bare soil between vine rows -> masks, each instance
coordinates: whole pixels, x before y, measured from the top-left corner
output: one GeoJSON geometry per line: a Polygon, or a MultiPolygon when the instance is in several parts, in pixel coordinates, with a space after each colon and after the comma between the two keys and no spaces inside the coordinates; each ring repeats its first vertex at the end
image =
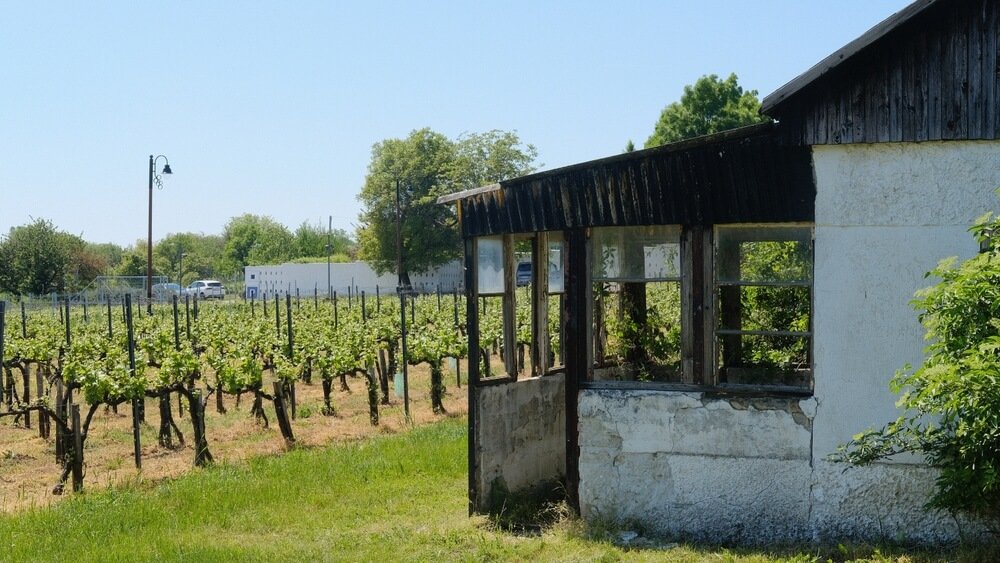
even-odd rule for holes
{"type": "MultiPolygon", "coordinates": [[[[156,399],[146,400],[146,422],[141,429],[142,469],[136,470],[133,454],[131,408],[126,405],[120,406],[117,414],[101,407],[95,415],[84,450],[85,470],[84,491],[128,483],[152,483],[194,470],[193,433],[186,406],[183,417],[177,418],[177,401],[173,398],[173,415],[186,441],[183,446],[164,448],[157,443],[159,412],[156,399]]],[[[296,383],[297,416],[292,425],[296,446],[314,447],[404,431],[410,427],[405,418],[402,398],[396,396],[390,381],[390,405],[379,405],[380,420],[377,426],[370,425],[366,386],[363,378],[348,378],[349,391],[341,391],[339,380],[335,380],[332,402],[336,415],[322,416],[322,383],[315,378],[311,384],[296,383]]],[[[61,467],[55,460],[54,426],[50,440],[38,438],[37,421],[33,414],[31,429],[13,423],[13,417],[0,418],[0,511],[9,512],[50,505],[72,495],[68,482],[63,496],[52,495],[52,490],[60,475],[61,467]]],[[[244,394],[237,407],[236,397],[227,395],[223,398],[227,414],[216,413],[215,396],[210,397],[206,410],[206,434],[211,452],[217,463],[236,463],[253,456],[280,454],[286,447],[275,420],[273,405],[264,401],[269,423],[267,429],[250,415],[253,396],[244,394]]],[[[425,364],[409,368],[411,424],[421,425],[468,413],[465,380],[467,363],[461,364],[462,386],[458,389],[454,371],[445,368],[445,414],[433,414],[430,401],[429,369],[425,364]]]]}

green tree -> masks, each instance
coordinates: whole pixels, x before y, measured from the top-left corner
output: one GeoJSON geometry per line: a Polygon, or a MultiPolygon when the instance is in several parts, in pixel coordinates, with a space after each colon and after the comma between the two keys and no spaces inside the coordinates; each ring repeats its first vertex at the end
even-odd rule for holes
{"type": "Polygon", "coordinates": [[[122,260],[125,250],[122,246],[112,243],[98,243],[86,242],[85,244],[88,252],[94,255],[99,256],[104,265],[103,273],[115,268],[119,265],[122,260]]]}
{"type": "Polygon", "coordinates": [[[341,229],[333,229],[329,231],[320,224],[310,224],[304,221],[294,232],[295,244],[295,259],[312,259],[325,258],[327,254],[326,247],[328,239],[331,246],[331,255],[342,257],[349,256],[353,251],[354,243],[346,232],[341,229]]]}
{"type": "Polygon", "coordinates": [[[83,247],[83,241],[78,237],[59,231],[52,222],[44,219],[37,219],[32,223],[11,228],[7,236],[0,244],[0,264],[4,264],[0,271],[0,290],[18,294],[42,294],[65,291],[67,285],[67,276],[72,273],[71,266],[74,252],[83,247]]]}
{"type": "Polygon", "coordinates": [[[672,103],[664,108],[651,136],[646,140],[645,149],[693,137],[714,133],[752,124],[767,122],[769,118],[760,114],[760,105],[756,90],[745,91],[737,84],[737,75],[731,74],[724,80],[713,74],[699,78],[694,85],[687,85],[679,102],[672,103]]]}
{"type": "Polygon", "coordinates": [[[535,169],[535,161],[537,157],[537,149],[531,144],[522,144],[516,132],[491,130],[484,133],[467,133],[460,136],[455,143],[455,158],[454,169],[456,173],[455,182],[459,189],[464,189],[482,186],[529,173],[535,169]]]}
{"type": "Polygon", "coordinates": [[[154,269],[157,275],[164,275],[172,279],[181,278],[177,283],[184,285],[196,279],[218,277],[221,271],[223,252],[225,244],[222,236],[193,233],[171,233],[156,243],[154,250],[154,269]]]}
{"type": "MultiPolygon", "coordinates": [[[[146,240],[140,240],[133,246],[125,249],[118,264],[113,270],[113,274],[119,276],[146,276],[146,270],[147,259],[146,248],[146,240]]],[[[156,273],[154,266],[154,275],[160,275],[156,273]]]]}
{"type": "Polygon", "coordinates": [[[1000,532],[1000,381],[1000,238],[992,235],[1000,233],[1000,220],[987,215],[980,219],[971,230],[984,249],[980,254],[957,265],[955,258],[944,260],[929,274],[940,279],[939,283],[918,293],[914,303],[929,342],[923,364],[913,371],[908,365],[896,374],[891,383],[892,391],[902,394],[898,403],[905,413],[880,430],[870,429],[857,435],[835,455],[834,459],[862,465],[903,452],[922,454],[930,466],[939,470],[934,493],[928,503],[929,507],[967,513],[985,518],[995,532],[1000,532]]]}
{"type": "Polygon", "coordinates": [[[241,273],[245,266],[250,265],[285,262],[293,257],[294,237],[287,228],[270,217],[251,214],[245,214],[232,218],[226,225],[224,231],[224,261],[222,265],[222,273],[241,273]]]}
{"type": "Polygon", "coordinates": [[[467,134],[454,141],[428,128],[412,131],[406,139],[386,139],[373,146],[371,163],[359,198],[363,207],[358,235],[359,256],[380,273],[396,271],[396,186],[399,182],[403,275],[408,282],[410,272],[421,272],[459,256],[461,247],[453,207],[436,204],[437,197],[460,190],[496,182],[531,172],[537,152],[533,146],[522,144],[516,133],[496,130],[481,134],[467,134]]]}

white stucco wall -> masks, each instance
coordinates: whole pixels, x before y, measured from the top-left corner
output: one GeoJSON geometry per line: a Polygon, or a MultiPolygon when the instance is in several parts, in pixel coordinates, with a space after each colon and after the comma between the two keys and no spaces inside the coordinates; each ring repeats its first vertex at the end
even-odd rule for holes
{"type": "Polygon", "coordinates": [[[818,404],[813,435],[813,532],[817,536],[917,537],[930,540],[954,538],[959,530],[948,515],[924,512],[921,507],[932,487],[933,474],[911,456],[870,468],[855,468],[842,473],[843,467],[826,461],[827,456],[854,434],[868,427],[879,427],[898,416],[894,396],[887,387],[893,373],[908,363],[918,365],[922,359],[923,333],[910,302],[915,291],[935,282],[923,275],[947,256],[969,257],[979,249],[967,230],[976,217],[1000,207],[995,191],[1000,184],[1000,142],[933,142],[813,147],[813,159],[817,184],[815,244],[815,396],[818,404]]]}
{"type": "Polygon", "coordinates": [[[765,543],[808,538],[811,428],[815,405],[814,399],[774,399],[710,398],[695,392],[594,390],[580,392],[580,500],[582,517],[592,521],[603,519],[663,534],[708,542],[765,543]]]}
{"type": "Polygon", "coordinates": [[[709,399],[696,392],[583,390],[580,395],[580,503],[585,518],[635,522],[646,529],[712,541],[768,542],[785,539],[863,538],[938,541],[957,538],[960,530],[951,516],[922,510],[933,484],[933,472],[912,458],[846,471],[826,458],[858,431],[888,422],[899,415],[887,384],[898,368],[922,361],[923,332],[909,303],[915,291],[934,282],[923,276],[945,256],[970,256],[978,250],[967,229],[976,217],[1000,206],[994,190],[1000,185],[1000,142],[937,142],[927,143],[829,146],[813,147],[816,188],[814,331],[815,397],[787,403],[787,407],[728,399],[709,399]]]}
{"type": "Polygon", "coordinates": [[[565,379],[563,373],[549,376],[525,379],[509,383],[482,387],[478,391],[477,455],[479,469],[476,473],[480,510],[489,510],[492,486],[499,480],[510,491],[519,491],[547,481],[553,481],[566,476],[565,438],[566,434],[565,401],[565,379]]]}

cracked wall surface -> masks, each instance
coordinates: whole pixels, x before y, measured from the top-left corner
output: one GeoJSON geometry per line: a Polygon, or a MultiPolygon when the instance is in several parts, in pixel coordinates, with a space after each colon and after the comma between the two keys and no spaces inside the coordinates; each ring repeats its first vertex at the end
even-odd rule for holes
{"type": "Polygon", "coordinates": [[[859,431],[880,426],[900,415],[887,385],[897,369],[922,361],[923,331],[910,304],[915,291],[934,282],[923,276],[945,256],[971,257],[978,249],[967,229],[978,216],[999,206],[995,190],[1000,184],[1000,142],[964,142],[815,146],[813,154],[817,188],[815,236],[814,335],[815,392],[813,399],[715,399],[696,392],[661,391],[585,390],[580,393],[580,503],[585,518],[631,522],[657,532],[710,541],[765,543],[788,540],[852,538],[939,542],[982,532],[978,525],[922,508],[933,486],[934,472],[910,456],[863,468],[850,468],[828,461],[828,456],[859,431]]]}
{"type": "Polygon", "coordinates": [[[539,378],[532,378],[499,385],[481,387],[479,391],[479,414],[477,448],[479,464],[476,477],[480,493],[478,510],[487,510],[493,484],[499,480],[510,492],[528,488],[540,483],[561,478],[566,475],[565,436],[565,379],[563,373],[539,378]]]}
{"type": "Polygon", "coordinates": [[[582,514],[586,519],[631,522],[657,533],[712,542],[764,543],[806,538],[809,509],[811,420],[815,409],[814,399],[712,399],[698,392],[586,390],[580,394],[580,498],[582,514]]]}

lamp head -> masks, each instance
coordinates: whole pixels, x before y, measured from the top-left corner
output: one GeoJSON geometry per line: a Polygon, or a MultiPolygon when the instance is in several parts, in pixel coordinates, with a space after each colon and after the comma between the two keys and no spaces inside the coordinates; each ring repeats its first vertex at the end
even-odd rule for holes
{"type": "Polygon", "coordinates": [[[163,166],[162,174],[172,174],[172,171],[168,162],[163,166]]]}

